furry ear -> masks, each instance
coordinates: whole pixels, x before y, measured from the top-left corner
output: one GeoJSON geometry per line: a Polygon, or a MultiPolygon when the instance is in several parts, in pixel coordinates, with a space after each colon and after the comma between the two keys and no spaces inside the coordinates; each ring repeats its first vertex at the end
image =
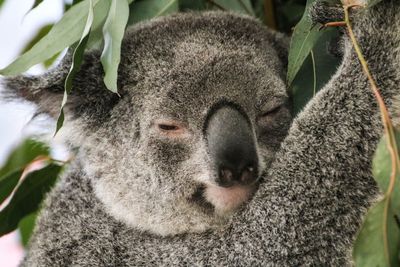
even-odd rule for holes
{"type": "MultiPolygon", "coordinates": [[[[107,90],[103,82],[104,73],[100,61],[100,54],[97,52],[90,52],[85,55],[80,69],[77,73],[73,81],[73,87],[66,106],[66,112],[73,117],[92,117],[97,120],[105,117],[118,101],[119,96],[107,90]]],[[[2,93],[5,100],[20,99],[26,100],[34,103],[39,107],[39,112],[46,113],[56,118],[59,113],[64,92],[64,83],[70,68],[73,54],[69,52],[58,66],[50,71],[41,76],[17,76],[4,79],[3,83],[5,91],[2,93]]]]}

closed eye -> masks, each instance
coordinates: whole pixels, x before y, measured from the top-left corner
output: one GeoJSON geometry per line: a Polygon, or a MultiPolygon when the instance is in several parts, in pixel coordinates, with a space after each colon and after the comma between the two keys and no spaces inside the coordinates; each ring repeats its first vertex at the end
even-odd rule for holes
{"type": "Polygon", "coordinates": [[[283,106],[284,105],[279,105],[281,106],[278,106],[262,114],[260,117],[272,116],[276,114],[280,111],[283,106]]]}
{"type": "Polygon", "coordinates": [[[158,124],[159,129],[165,131],[174,131],[179,130],[179,126],[175,125],[162,124],[158,124]]]}
{"type": "Polygon", "coordinates": [[[158,134],[161,136],[172,138],[178,138],[187,137],[189,133],[189,131],[186,126],[182,123],[178,121],[171,119],[160,119],[153,121],[153,126],[158,134]]]}

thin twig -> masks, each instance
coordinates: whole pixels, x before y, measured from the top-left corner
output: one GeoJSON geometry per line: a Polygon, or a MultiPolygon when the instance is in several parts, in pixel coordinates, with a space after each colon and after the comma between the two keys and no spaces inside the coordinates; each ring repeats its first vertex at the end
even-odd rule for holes
{"type": "Polygon", "coordinates": [[[313,69],[313,96],[317,95],[316,94],[317,79],[316,72],[316,66],[314,54],[313,50],[311,50],[311,57],[313,69]]]}
{"type": "Polygon", "coordinates": [[[277,28],[277,24],[275,14],[275,10],[273,0],[265,0],[264,3],[264,8],[265,22],[267,26],[271,28],[276,30],[277,28]]]}

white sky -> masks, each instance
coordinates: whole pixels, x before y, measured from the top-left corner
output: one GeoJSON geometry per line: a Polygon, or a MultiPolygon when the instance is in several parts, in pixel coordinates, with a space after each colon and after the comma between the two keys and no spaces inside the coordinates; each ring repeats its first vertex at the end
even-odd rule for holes
{"type": "MultiPolygon", "coordinates": [[[[26,14],[35,0],[6,0],[3,6],[0,10],[0,68],[4,67],[13,61],[27,42],[34,36],[37,31],[44,25],[58,21],[62,14],[63,4],[63,0],[46,0],[33,11],[28,14],[26,14]]],[[[34,111],[34,106],[26,104],[6,103],[0,103],[0,165],[5,159],[9,151],[24,135],[28,135],[31,132],[37,131],[38,127],[27,126],[34,111]]],[[[18,239],[16,232],[14,232],[0,238],[0,266],[5,267],[13,267],[18,265],[24,254],[23,250],[18,239]]],[[[40,73],[43,69],[35,67],[29,73],[40,73]]]]}
{"type": "MultiPolygon", "coordinates": [[[[61,17],[63,8],[63,0],[46,0],[34,10],[26,14],[35,0],[6,0],[3,6],[0,10],[0,68],[5,67],[15,59],[28,41],[34,36],[38,29],[47,24],[55,22],[61,17]]],[[[3,162],[10,149],[20,140],[22,136],[34,131],[26,126],[30,120],[34,110],[33,106],[27,104],[5,103],[0,103],[0,163],[3,162]]],[[[36,74],[42,72],[42,68],[34,67],[28,73],[36,74]]]]}

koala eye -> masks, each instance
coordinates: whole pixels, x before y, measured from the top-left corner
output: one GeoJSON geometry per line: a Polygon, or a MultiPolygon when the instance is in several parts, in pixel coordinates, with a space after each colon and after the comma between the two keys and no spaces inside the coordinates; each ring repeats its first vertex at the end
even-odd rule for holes
{"type": "Polygon", "coordinates": [[[275,119],[281,112],[284,106],[285,105],[280,105],[266,112],[261,114],[257,119],[257,123],[261,126],[265,126],[273,122],[275,119]]]}
{"type": "Polygon", "coordinates": [[[158,126],[160,130],[167,131],[175,131],[179,129],[180,128],[176,125],[160,124],[158,126]]]}
{"type": "Polygon", "coordinates": [[[264,113],[259,117],[261,118],[268,117],[272,117],[277,114],[278,114],[281,109],[282,109],[283,105],[279,105],[281,106],[278,106],[264,113]]]}
{"type": "Polygon", "coordinates": [[[159,120],[155,120],[153,123],[153,127],[154,126],[159,134],[164,136],[176,138],[180,137],[184,137],[188,135],[188,131],[186,127],[181,123],[173,120],[168,120],[163,119],[159,120]]]}

